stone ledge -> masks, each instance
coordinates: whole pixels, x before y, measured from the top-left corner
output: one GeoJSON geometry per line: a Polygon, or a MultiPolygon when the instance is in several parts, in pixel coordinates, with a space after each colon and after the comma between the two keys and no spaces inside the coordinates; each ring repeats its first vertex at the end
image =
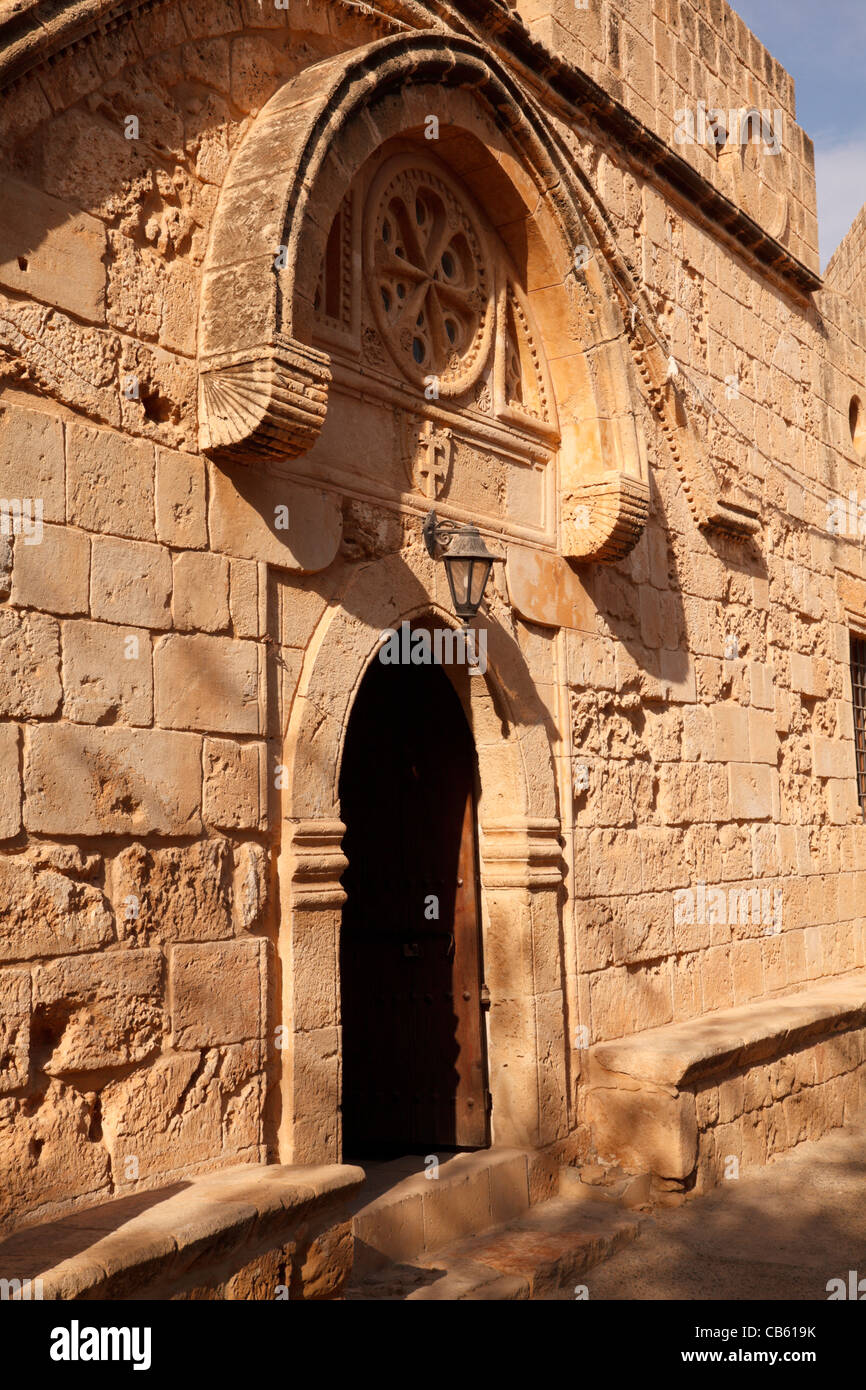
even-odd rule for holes
{"type": "Polygon", "coordinates": [[[827,980],[791,995],[761,1000],[702,1019],[668,1025],[591,1048],[589,1058],[588,1114],[596,1153],[606,1162],[616,1162],[628,1172],[653,1174],[653,1190],[669,1195],[705,1189],[721,1179],[714,1130],[724,1136],[722,1154],[760,1165],[775,1154],[846,1122],[866,1091],[866,971],[827,980]],[[766,1074],[763,1097],[758,1106],[746,1107],[746,1092],[757,1093],[762,1072],[766,1074]],[[812,1120],[804,1124],[803,1087],[811,1093],[812,1120]],[[837,1056],[826,1055],[835,1038],[837,1056]]]}
{"type": "Polygon", "coordinates": [[[591,1062],[606,1071],[661,1085],[681,1087],[719,1071],[748,1066],[801,1044],[810,1037],[866,1025],[866,970],[825,981],[791,995],[757,1001],[701,1018],[648,1030],[621,1040],[598,1044],[591,1049],[591,1062]]]}
{"type": "Polygon", "coordinates": [[[346,1205],[364,1181],[364,1170],[346,1165],[308,1166],[246,1165],[81,1211],[59,1221],[21,1231],[0,1244],[0,1280],[41,1281],[41,1298],[50,1300],[211,1298],[273,1298],[276,1285],[285,1282],[291,1298],[316,1299],[337,1296],[351,1269],[352,1243],[346,1205]]]}

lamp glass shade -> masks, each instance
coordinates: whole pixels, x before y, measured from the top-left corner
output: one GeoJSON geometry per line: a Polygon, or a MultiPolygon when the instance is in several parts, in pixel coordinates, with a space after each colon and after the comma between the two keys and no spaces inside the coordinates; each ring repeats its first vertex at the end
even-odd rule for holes
{"type": "Polygon", "coordinates": [[[468,526],[455,536],[443,558],[455,612],[462,620],[469,620],[476,615],[481,604],[492,566],[493,560],[476,528],[468,526]]]}

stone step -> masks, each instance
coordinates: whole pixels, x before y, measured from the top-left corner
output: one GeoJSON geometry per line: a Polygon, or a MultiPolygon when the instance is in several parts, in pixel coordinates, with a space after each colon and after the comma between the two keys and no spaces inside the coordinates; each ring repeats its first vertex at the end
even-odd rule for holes
{"type": "Polygon", "coordinates": [[[585,1272],[635,1240],[645,1219],[608,1202],[576,1201],[561,1197],[538,1204],[519,1218],[490,1231],[456,1242],[441,1250],[420,1255],[414,1261],[391,1265],[361,1278],[354,1271],[345,1293],[348,1300],[425,1301],[498,1301],[541,1300],[561,1294],[563,1289],[578,1285],[585,1272]]]}
{"type": "Polygon", "coordinates": [[[548,1197],[557,1190],[558,1174],[556,1166],[538,1154],[514,1149],[497,1149],[456,1154],[433,1168],[420,1156],[410,1156],[385,1163],[364,1164],[367,1180],[355,1200],[352,1221],[355,1249],[354,1270],[357,1277],[403,1262],[515,1219],[529,1210],[531,1203],[548,1197]]]}

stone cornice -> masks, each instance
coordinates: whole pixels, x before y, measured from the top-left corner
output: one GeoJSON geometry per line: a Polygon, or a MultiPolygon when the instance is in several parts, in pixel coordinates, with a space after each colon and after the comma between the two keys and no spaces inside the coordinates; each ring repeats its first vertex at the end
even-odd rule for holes
{"type": "MultiPolygon", "coordinates": [[[[380,0],[371,8],[417,28],[441,22],[463,32],[467,23],[538,95],[548,91],[567,111],[577,109],[594,118],[600,128],[657,178],[665,182],[679,202],[699,211],[703,218],[732,239],[766,271],[806,296],[821,288],[821,277],[795,257],[590,77],[558,57],[530,35],[522,21],[500,0],[437,0],[423,8],[412,0],[380,0]]],[[[19,0],[12,13],[0,21],[0,91],[39,65],[95,32],[108,30],[133,13],[170,2],[166,0],[19,0]]]]}

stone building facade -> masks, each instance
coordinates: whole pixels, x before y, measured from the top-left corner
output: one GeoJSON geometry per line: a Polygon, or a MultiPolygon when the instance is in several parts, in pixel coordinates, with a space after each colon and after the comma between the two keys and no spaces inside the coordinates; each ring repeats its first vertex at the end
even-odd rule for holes
{"type": "MultiPolygon", "coordinates": [[[[850,640],[865,629],[866,312],[862,216],[820,279],[812,143],[796,123],[793,82],[723,0],[431,0],[83,0],[80,4],[0,6],[0,491],[4,500],[0,621],[0,1232],[239,1163],[341,1163],[347,1075],[387,1092],[389,1064],[363,1043],[388,1001],[354,995],[353,1060],[342,1024],[352,986],[342,933],[353,863],[341,788],[348,729],[387,629],[458,628],[442,564],[421,538],[426,514],[477,527],[498,558],[475,628],[486,635],[486,671],[446,668],[475,748],[469,876],[477,881],[478,985],[462,1023],[481,1040],[470,1085],[485,1117],[450,1134],[457,1146],[519,1149],[571,1164],[598,1158],[653,1175],[657,1191],[698,1191],[718,1181],[728,1159],[752,1165],[842,1122],[866,1097],[866,825],[857,787],[850,640]]],[[[386,875],[400,817],[367,774],[355,786],[356,825],[374,820],[386,875]]],[[[416,695],[433,761],[448,754],[433,684],[416,695]]],[[[427,1033],[434,1048],[456,1037],[449,1011],[427,1033]]],[[[419,877],[416,897],[419,938],[428,894],[419,877]]]]}

